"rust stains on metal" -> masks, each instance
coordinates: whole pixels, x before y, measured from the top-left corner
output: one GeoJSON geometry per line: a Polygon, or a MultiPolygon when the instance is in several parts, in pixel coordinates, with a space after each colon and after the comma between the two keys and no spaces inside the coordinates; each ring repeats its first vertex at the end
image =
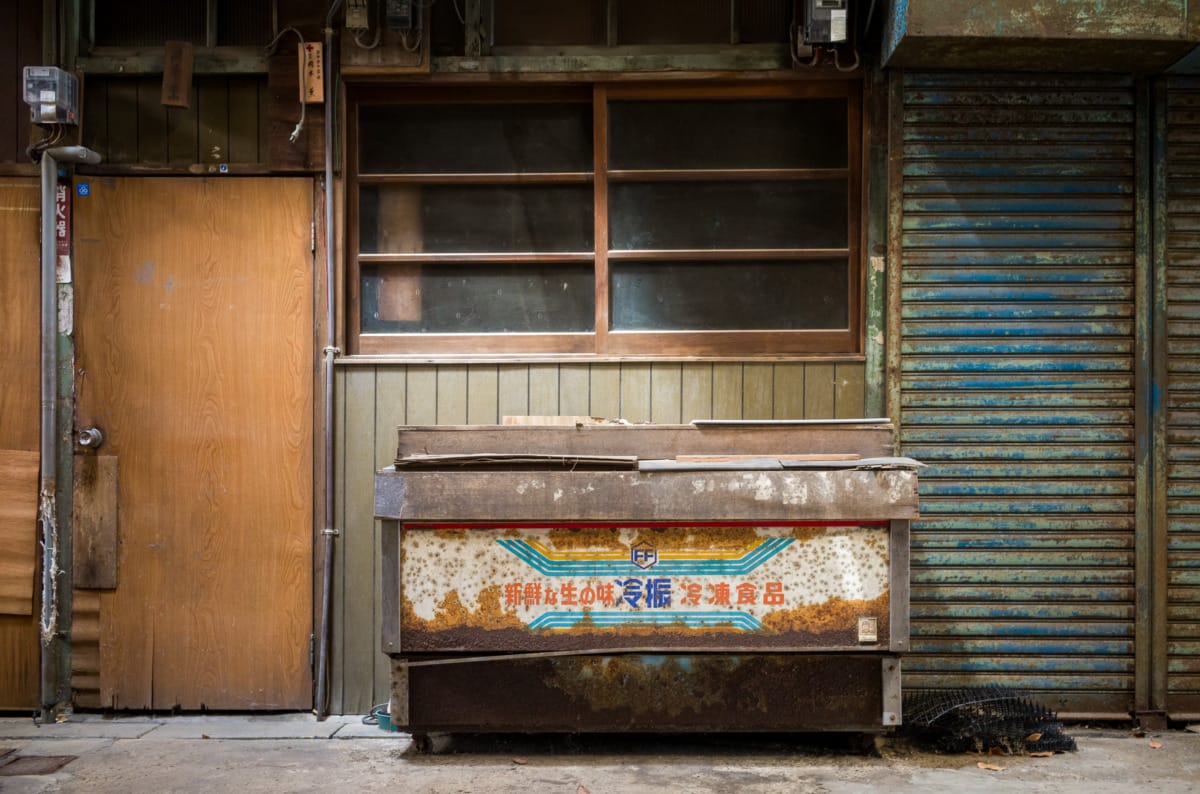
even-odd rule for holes
{"type": "Polygon", "coordinates": [[[425,620],[416,615],[412,601],[405,596],[401,598],[401,623],[404,632],[439,632],[442,627],[453,626],[479,630],[520,628],[527,631],[525,624],[512,613],[504,610],[501,605],[500,586],[487,586],[478,594],[476,609],[468,609],[461,601],[457,590],[449,590],[438,605],[433,619],[425,620]]]}
{"type": "MultiPolygon", "coordinates": [[[[649,656],[584,656],[567,664],[554,664],[545,679],[545,685],[563,692],[574,700],[583,701],[591,711],[609,711],[626,708],[639,717],[649,714],[663,714],[675,719],[686,712],[698,715],[722,702],[725,686],[739,665],[739,658],[731,656],[649,656]],[[687,679],[691,685],[691,697],[678,698],[677,681],[687,679]]],[[[740,703],[741,708],[764,712],[770,707],[765,688],[759,690],[753,702],[740,703]]]]}
{"type": "Polygon", "coordinates": [[[854,632],[859,616],[870,616],[877,617],[881,637],[886,634],[889,611],[889,593],[885,593],[876,598],[869,600],[849,600],[833,598],[819,604],[799,606],[793,609],[776,611],[763,616],[763,624],[767,629],[778,633],[799,631],[820,634],[854,632]]]}

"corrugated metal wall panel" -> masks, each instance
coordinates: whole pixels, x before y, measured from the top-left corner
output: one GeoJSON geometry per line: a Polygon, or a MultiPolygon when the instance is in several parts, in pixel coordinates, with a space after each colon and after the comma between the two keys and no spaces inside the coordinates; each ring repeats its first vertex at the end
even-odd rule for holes
{"type": "Polygon", "coordinates": [[[1167,504],[1167,672],[1167,709],[1173,716],[1200,714],[1200,81],[1193,79],[1173,79],[1168,86],[1166,116],[1166,238],[1167,504]]]}
{"type": "Polygon", "coordinates": [[[1120,77],[1054,77],[909,74],[902,76],[900,195],[893,200],[893,242],[900,242],[898,382],[892,383],[894,409],[898,407],[903,451],[932,465],[922,472],[921,521],[914,526],[912,568],[913,652],[905,661],[906,688],[999,683],[1027,688],[1061,711],[1126,713],[1134,707],[1135,529],[1134,333],[1135,329],[1135,93],[1132,79],[1120,77]]]}

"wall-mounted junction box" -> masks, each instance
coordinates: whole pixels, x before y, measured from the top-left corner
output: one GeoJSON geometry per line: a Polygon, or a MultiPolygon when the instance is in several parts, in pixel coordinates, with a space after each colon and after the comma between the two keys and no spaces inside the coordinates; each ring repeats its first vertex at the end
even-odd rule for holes
{"type": "Polygon", "coordinates": [[[37,124],[78,124],[78,84],[75,75],[57,67],[45,66],[26,66],[23,70],[23,87],[24,101],[31,107],[31,120],[37,124]]]}

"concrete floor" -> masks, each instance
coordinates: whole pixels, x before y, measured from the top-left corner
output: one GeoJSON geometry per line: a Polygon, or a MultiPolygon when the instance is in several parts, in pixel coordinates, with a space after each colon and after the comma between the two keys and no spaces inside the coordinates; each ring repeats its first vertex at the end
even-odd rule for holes
{"type": "Polygon", "coordinates": [[[339,717],[318,724],[310,715],[104,718],[85,714],[63,724],[39,726],[26,718],[0,719],[0,746],[23,756],[78,755],[53,775],[0,777],[0,791],[173,792],[379,791],[439,794],[455,792],[601,794],[632,792],[866,792],[1088,792],[1200,792],[1200,733],[1173,731],[1136,736],[1127,731],[1068,728],[1080,751],[1048,758],[953,756],[928,754],[897,740],[883,741],[879,756],[850,754],[840,739],[703,735],[690,737],[502,737],[457,739],[447,751],[436,755],[418,754],[407,736],[362,724],[358,717],[339,717]],[[979,769],[980,762],[1003,766],[1003,772],[979,769]]]}

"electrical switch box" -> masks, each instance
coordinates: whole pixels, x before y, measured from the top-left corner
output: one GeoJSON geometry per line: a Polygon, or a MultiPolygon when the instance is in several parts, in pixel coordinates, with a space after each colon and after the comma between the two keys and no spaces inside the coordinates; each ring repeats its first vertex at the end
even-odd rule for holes
{"type": "Polygon", "coordinates": [[[345,27],[352,32],[362,32],[366,31],[370,28],[368,3],[367,0],[347,0],[345,15],[345,27]]]}
{"type": "Polygon", "coordinates": [[[415,10],[413,0],[385,0],[385,19],[387,28],[397,30],[410,30],[414,28],[415,17],[414,16],[415,10]]]}
{"type": "Polygon", "coordinates": [[[26,66],[23,70],[23,87],[24,101],[31,107],[31,118],[34,124],[65,124],[74,125],[78,123],[78,86],[76,76],[58,67],[44,66],[26,66]]]}
{"type": "Polygon", "coordinates": [[[848,41],[848,0],[804,0],[805,13],[803,31],[805,44],[834,44],[848,41]]]}

